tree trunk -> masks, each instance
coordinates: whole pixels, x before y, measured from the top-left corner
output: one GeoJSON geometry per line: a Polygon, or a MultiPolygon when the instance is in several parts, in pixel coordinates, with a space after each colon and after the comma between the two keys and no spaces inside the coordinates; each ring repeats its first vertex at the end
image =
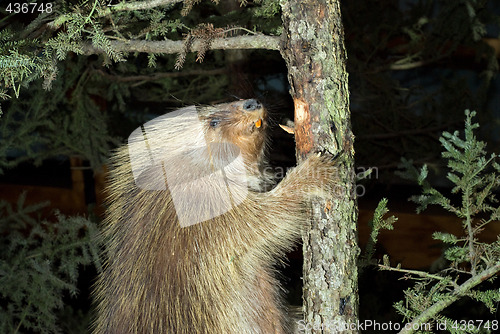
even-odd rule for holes
{"type": "Polygon", "coordinates": [[[303,270],[304,288],[304,322],[299,323],[299,329],[304,329],[308,333],[357,333],[356,323],[358,318],[357,258],[358,254],[356,225],[357,219],[357,208],[355,192],[353,135],[351,130],[349,106],[348,82],[345,63],[346,57],[343,28],[341,20],[339,0],[309,0],[305,1],[291,0],[287,1],[283,0],[282,5],[284,28],[284,39],[281,52],[287,64],[291,89],[295,107],[295,131],[297,158],[300,160],[310,153],[319,152],[336,156],[339,170],[337,190],[330,197],[315,200],[312,205],[313,216],[309,230],[305,231],[303,237],[304,266],[303,270]]]}

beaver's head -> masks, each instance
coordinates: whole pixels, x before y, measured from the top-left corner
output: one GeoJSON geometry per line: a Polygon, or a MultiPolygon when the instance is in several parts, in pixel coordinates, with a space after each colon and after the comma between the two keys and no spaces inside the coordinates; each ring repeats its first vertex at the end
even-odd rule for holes
{"type": "Polygon", "coordinates": [[[204,125],[205,141],[210,144],[222,144],[226,143],[236,145],[248,164],[259,163],[263,157],[266,141],[267,120],[266,119],[266,110],[261,103],[254,99],[248,99],[201,108],[199,111],[199,115],[204,125]]]}
{"type": "Polygon", "coordinates": [[[168,186],[171,190],[179,188],[188,195],[194,192],[193,187],[202,194],[202,188],[217,188],[217,177],[222,173],[225,179],[246,189],[247,187],[258,190],[262,188],[262,168],[265,164],[264,154],[266,143],[266,110],[256,99],[250,99],[211,106],[186,107],[152,120],[134,131],[129,138],[127,150],[136,184],[141,188],[147,190],[163,190],[168,186]]]}

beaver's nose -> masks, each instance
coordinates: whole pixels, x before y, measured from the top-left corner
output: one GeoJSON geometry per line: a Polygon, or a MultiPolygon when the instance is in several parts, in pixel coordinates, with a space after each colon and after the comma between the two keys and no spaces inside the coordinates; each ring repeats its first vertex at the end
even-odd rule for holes
{"type": "Polygon", "coordinates": [[[255,99],[247,99],[243,104],[243,109],[246,111],[252,111],[258,109],[259,109],[262,107],[260,103],[255,99]]]}

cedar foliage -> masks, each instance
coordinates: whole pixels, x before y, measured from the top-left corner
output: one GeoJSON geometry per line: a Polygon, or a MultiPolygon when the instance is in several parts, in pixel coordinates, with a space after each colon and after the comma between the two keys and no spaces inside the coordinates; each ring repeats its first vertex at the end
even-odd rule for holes
{"type": "Polygon", "coordinates": [[[46,158],[61,156],[79,155],[88,161],[93,168],[98,169],[103,163],[111,148],[117,145],[118,141],[108,133],[106,115],[101,110],[97,102],[88,96],[92,94],[92,86],[88,83],[93,81],[90,71],[84,68],[89,64],[80,58],[73,66],[59,71],[59,80],[53,81],[53,90],[48,94],[40,85],[32,85],[28,91],[23,91],[21,97],[10,101],[8,112],[3,116],[0,125],[0,131],[2,138],[0,142],[0,175],[4,169],[13,168],[23,161],[31,161],[37,166],[46,158]]]}
{"type": "Polygon", "coordinates": [[[63,299],[64,295],[76,296],[78,292],[76,286],[81,267],[91,265],[100,268],[99,247],[96,241],[98,231],[96,225],[85,217],[66,217],[58,213],[55,214],[55,221],[39,220],[35,218],[39,210],[49,203],[25,206],[25,194],[19,198],[15,207],[4,201],[0,202],[0,272],[0,332],[5,333],[61,333],[61,324],[57,313],[65,307],[63,299]]]}
{"type": "MultiPolygon", "coordinates": [[[[198,4],[208,15],[191,8],[200,1],[171,1],[169,5],[151,6],[142,10],[131,10],[127,8],[140,3],[122,3],[110,8],[106,6],[109,1],[92,0],[75,3],[64,1],[55,3],[53,12],[43,14],[29,24],[15,21],[16,17],[23,18],[23,14],[9,14],[0,21],[0,132],[3,139],[0,143],[0,173],[25,161],[32,161],[38,166],[44,159],[61,155],[79,155],[89,162],[91,168],[97,170],[102,166],[109,151],[118,144],[116,135],[125,135],[114,131],[117,120],[128,130],[152,117],[149,109],[143,108],[135,114],[130,112],[131,101],[165,103],[181,106],[186,102],[206,103],[223,99],[221,95],[228,91],[228,78],[224,73],[212,75],[195,68],[195,60],[204,62],[204,70],[224,69],[224,54],[215,51],[206,59],[211,40],[229,34],[247,34],[250,30],[240,30],[239,26],[259,27],[254,18],[264,17],[262,32],[271,31],[278,21],[279,5],[277,1],[261,0],[245,13],[230,12],[225,16],[211,15],[217,11],[213,3],[198,4]],[[111,46],[113,41],[135,40],[160,41],[165,39],[185,41],[185,50],[178,55],[158,59],[158,54],[150,53],[146,55],[117,51],[111,46]],[[187,76],[159,75],[158,67],[172,70],[183,65],[187,58],[185,70],[196,69],[196,74],[187,76]],[[195,56],[188,54],[190,39],[203,41],[204,48],[195,56]],[[88,44],[101,52],[98,57],[84,57],[83,52],[88,44]],[[7,106],[8,112],[1,114],[1,106],[7,106]],[[2,21],[11,23],[2,28],[2,21]],[[275,20],[267,19],[274,14],[275,20]]],[[[162,114],[163,110],[152,110],[153,114],[162,114]]],[[[2,14],[7,14],[1,6],[2,14]]]]}
{"type": "MultiPolygon", "coordinates": [[[[480,331],[493,332],[498,328],[498,322],[470,323],[461,323],[461,319],[453,319],[443,313],[448,306],[463,298],[469,297],[484,304],[491,314],[496,314],[500,298],[500,291],[487,284],[494,281],[500,269],[500,235],[494,243],[481,242],[478,238],[486,225],[500,222],[500,206],[495,192],[500,189],[500,165],[497,160],[498,155],[494,153],[488,155],[485,149],[487,144],[476,139],[475,131],[480,125],[472,121],[476,113],[467,110],[464,135],[460,135],[458,131],[451,133],[444,131],[440,139],[443,148],[442,157],[446,160],[448,172],[447,177],[453,185],[450,195],[446,195],[436,189],[427,181],[428,171],[426,164],[418,171],[409,160],[402,159],[400,176],[416,182],[422,187],[422,194],[409,198],[419,205],[416,212],[420,213],[430,205],[437,205],[461,219],[463,234],[459,235],[437,231],[432,235],[433,239],[440,241],[445,247],[443,256],[448,265],[437,273],[403,269],[399,266],[391,268],[388,256],[384,256],[384,263],[378,266],[383,270],[399,271],[417,282],[414,286],[404,291],[405,299],[393,305],[408,323],[415,324],[429,323],[434,325],[438,322],[447,324],[447,330],[451,333],[476,333],[480,331]],[[454,195],[458,195],[460,200],[453,200],[454,195]]],[[[374,215],[371,239],[368,245],[366,258],[371,259],[378,233],[382,229],[392,229],[395,217],[383,218],[387,211],[387,200],[382,200],[374,215]]]]}

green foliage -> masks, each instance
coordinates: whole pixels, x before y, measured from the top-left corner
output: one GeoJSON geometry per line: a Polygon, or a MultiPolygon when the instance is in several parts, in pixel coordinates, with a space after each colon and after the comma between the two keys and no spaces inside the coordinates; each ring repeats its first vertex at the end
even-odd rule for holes
{"type": "Polygon", "coordinates": [[[47,204],[24,206],[25,196],[20,196],[16,209],[6,202],[0,202],[0,246],[2,250],[0,257],[0,333],[21,333],[25,332],[52,333],[60,332],[56,312],[64,307],[63,297],[66,293],[74,297],[78,292],[76,286],[79,270],[82,266],[93,265],[100,269],[99,247],[96,242],[98,232],[95,224],[84,217],[66,217],[57,213],[53,222],[34,218],[39,210],[47,204]]]}
{"type": "Polygon", "coordinates": [[[51,57],[54,53],[58,60],[64,60],[68,52],[73,52],[77,54],[83,54],[82,42],[86,39],[90,40],[93,47],[102,51],[112,60],[116,62],[123,61],[123,57],[122,53],[113,49],[109,39],[104,33],[100,23],[90,18],[93,12],[91,12],[87,17],[77,12],[69,14],[66,20],[66,27],[67,31],[58,33],[56,37],[50,39],[46,44],[47,48],[45,50],[48,57],[51,57]],[[86,29],[87,27],[91,29],[86,29]]]}
{"type": "Polygon", "coordinates": [[[476,139],[473,131],[480,126],[476,123],[472,123],[475,112],[466,111],[465,138],[460,138],[458,130],[452,134],[444,131],[440,141],[445,150],[442,154],[443,158],[447,159],[447,165],[450,170],[447,175],[448,180],[454,185],[451,192],[461,196],[460,206],[452,203],[451,199],[432,187],[426,180],[428,169],[424,166],[419,172],[405,160],[402,161],[407,170],[399,175],[411,179],[416,177],[417,181],[423,188],[422,195],[410,198],[419,205],[418,209],[419,213],[430,205],[438,205],[462,219],[462,224],[466,237],[459,237],[443,233],[434,233],[434,238],[444,242],[449,246],[445,255],[456,267],[466,261],[470,263],[470,271],[474,273],[493,263],[499,250],[497,245],[493,244],[486,247],[476,239],[486,225],[500,219],[500,208],[496,197],[493,191],[500,186],[499,164],[495,162],[496,154],[487,155],[485,150],[486,144],[476,139]]]}
{"type": "Polygon", "coordinates": [[[149,27],[147,29],[146,40],[150,40],[154,39],[158,37],[162,38],[166,37],[171,33],[175,33],[188,27],[182,23],[180,19],[169,20],[165,20],[165,13],[161,11],[157,10],[153,10],[151,14],[149,27]]]}
{"type": "Polygon", "coordinates": [[[361,265],[366,265],[371,263],[373,256],[375,252],[375,248],[379,234],[381,229],[393,230],[394,224],[397,220],[397,218],[393,216],[387,218],[383,218],[389,211],[387,207],[388,200],[384,197],[379,203],[374,213],[373,218],[369,223],[370,231],[370,237],[367,244],[364,255],[361,260],[361,265]]]}
{"type": "Polygon", "coordinates": [[[256,0],[258,1],[254,1],[262,6],[256,7],[255,11],[255,15],[259,17],[262,17],[270,19],[275,17],[281,13],[281,8],[280,4],[278,0],[256,0]]]}
{"type": "MultiPolygon", "coordinates": [[[[121,61],[130,56],[128,71],[143,74],[148,72],[140,54],[131,55],[126,52],[117,51],[113,46],[113,41],[142,40],[147,41],[182,40],[201,25],[212,26],[216,29],[232,28],[227,31],[232,33],[259,29],[263,32],[276,31],[280,24],[279,3],[275,0],[262,0],[251,4],[250,8],[245,8],[247,1],[240,1],[242,7],[228,13],[224,5],[218,5],[218,1],[183,1],[183,12],[177,2],[161,3],[120,2],[116,6],[108,7],[106,1],[98,0],[77,2],[61,1],[54,4],[54,10],[50,13],[44,13],[28,24],[16,21],[21,14],[8,16],[0,21],[0,63],[6,66],[0,66],[0,99],[8,99],[8,95],[19,97],[22,87],[27,88],[29,83],[39,78],[44,78],[43,89],[51,89],[53,82],[61,72],[61,62],[63,67],[72,67],[76,57],[88,53],[97,53],[106,66],[113,64],[117,69],[121,61]]],[[[213,91],[217,88],[221,91],[227,91],[227,79],[218,77],[199,88],[191,82],[193,78],[177,79],[164,78],[164,84],[168,85],[169,92],[153,96],[148,88],[138,94],[156,100],[171,96],[172,87],[178,87],[182,94],[178,94],[171,100],[186,99],[185,94],[190,102],[198,98],[200,90],[205,98],[210,97],[212,101],[220,99],[213,91]]],[[[173,71],[176,56],[150,52],[147,56],[147,66],[156,70],[156,65],[173,71]]],[[[224,58],[215,52],[210,52],[212,64],[205,67],[224,67],[224,58]]],[[[194,58],[188,55],[189,63],[185,70],[194,67],[194,58]]],[[[129,89],[116,78],[115,87],[119,85],[121,90],[129,89]]],[[[198,59],[203,60],[206,52],[200,52],[198,59]]],[[[206,78],[195,78],[198,82],[208,80],[206,78]]],[[[210,45],[208,39],[204,45],[210,45]]],[[[146,80],[137,85],[144,84],[146,80]]]]}
{"type": "Polygon", "coordinates": [[[4,168],[12,168],[24,161],[32,161],[38,165],[43,159],[60,155],[79,155],[88,160],[92,168],[97,169],[101,167],[110,149],[118,143],[108,134],[106,118],[106,113],[102,111],[88,91],[92,81],[88,71],[82,70],[89,64],[82,59],[71,67],[60,71],[60,79],[53,82],[54,86],[52,92],[47,92],[39,85],[33,85],[29,91],[23,91],[20,97],[11,100],[8,110],[3,117],[0,123],[0,133],[2,137],[0,144],[0,174],[4,168]]]}
{"type": "MultiPolygon", "coordinates": [[[[38,55],[36,51],[39,41],[35,39],[33,40],[23,39],[17,40],[13,31],[9,28],[0,31],[0,88],[12,89],[17,98],[21,88],[21,83],[25,85],[41,77],[46,81],[50,81],[55,71],[55,66],[48,58],[38,55]]],[[[7,96],[4,90],[0,94],[0,98],[5,99],[7,96]]]]}
{"type": "Polygon", "coordinates": [[[411,288],[404,291],[405,301],[399,301],[394,306],[399,313],[404,316],[405,320],[413,319],[425,312],[435,303],[446,297],[446,291],[454,285],[450,277],[446,277],[432,284],[427,280],[418,282],[411,288]]]}
{"type": "Polygon", "coordinates": [[[57,36],[50,39],[46,44],[48,48],[46,51],[47,58],[55,54],[58,60],[64,60],[68,52],[73,52],[77,54],[83,54],[83,50],[80,44],[82,37],[82,31],[84,27],[85,19],[82,15],[78,14],[69,15],[67,22],[67,32],[60,31],[57,36]]]}
{"type": "Polygon", "coordinates": [[[498,301],[500,301],[500,291],[498,290],[488,290],[484,291],[471,291],[470,293],[470,297],[485,304],[488,308],[492,314],[496,312],[496,309],[498,305],[498,301]]]}
{"type": "MultiPolygon", "coordinates": [[[[110,150],[119,143],[108,131],[123,128],[129,131],[147,120],[145,107],[136,114],[131,104],[164,101],[169,98],[178,106],[180,100],[192,102],[192,95],[197,95],[198,103],[217,99],[228,83],[227,79],[218,75],[179,78],[158,75],[158,68],[151,68],[158,65],[164,68],[174,69],[175,56],[165,57],[154,54],[129,56],[131,61],[115,63],[109,72],[102,69],[102,57],[98,59],[80,56],[84,46],[104,49],[104,64],[120,60],[121,55],[112,50],[111,39],[133,39],[160,40],[167,38],[182,38],[182,33],[188,30],[186,22],[169,12],[170,6],[139,11],[121,11],[105,14],[102,10],[107,9],[94,1],[81,2],[80,7],[71,6],[61,7],[57,17],[45,27],[58,28],[54,33],[49,29],[43,29],[44,35],[39,39],[23,38],[30,33],[24,30],[17,34],[8,29],[0,31],[4,44],[0,43],[0,61],[8,55],[7,61],[20,63],[24,66],[3,68],[0,73],[0,99],[10,99],[9,95],[16,96],[3,105],[3,116],[0,123],[0,173],[7,168],[13,168],[23,161],[30,161],[38,164],[46,158],[61,155],[78,155],[87,160],[93,169],[99,169],[103,164],[110,150]],[[129,81],[127,77],[135,74],[143,79],[139,82],[129,81]],[[48,64],[42,68],[32,67],[30,62],[48,64]],[[13,59],[16,54],[24,56],[21,60],[13,59]],[[44,80],[32,81],[42,75],[44,80]]],[[[215,58],[220,65],[225,60],[218,54],[215,58]]],[[[190,66],[195,60],[189,55],[190,66]]],[[[155,113],[162,113],[165,109],[158,109],[155,113]]]]}
{"type": "MultiPolygon", "coordinates": [[[[422,195],[410,198],[419,205],[419,213],[430,205],[439,205],[462,220],[463,235],[440,232],[434,232],[433,239],[443,242],[445,246],[444,258],[449,261],[449,267],[435,275],[424,272],[390,268],[383,269],[399,271],[415,276],[419,276],[419,282],[413,287],[405,291],[405,300],[395,304],[395,308],[407,320],[417,323],[428,321],[453,321],[440,314],[447,306],[461,298],[469,297],[482,303],[489,309],[491,313],[495,313],[500,301],[500,292],[487,286],[477,287],[487,279],[493,279],[500,270],[500,237],[493,244],[480,241],[479,237],[485,226],[494,222],[498,223],[500,210],[494,191],[500,187],[500,170],[495,154],[487,155],[485,143],[476,139],[474,131],[480,126],[472,121],[475,112],[465,111],[466,116],[464,138],[457,131],[452,134],[445,131],[439,141],[445,149],[441,156],[446,159],[449,171],[447,177],[453,185],[451,192],[460,196],[460,201],[453,201],[441,192],[432,187],[426,179],[428,172],[426,166],[418,170],[408,161],[403,159],[402,166],[406,169],[399,174],[408,179],[416,181],[422,188],[422,195]]],[[[463,328],[459,332],[449,326],[450,333],[464,333],[463,328]]],[[[476,327],[464,331],[468,333],[479,332],[476,327]]]]}
{"type": "MultiPolygon", "coordinates": [[[[109,39],[105,34],[99,22],[91,19],[98,1],[94,1],[93,6],[87,15],[83,14],[85,7],[79,7],[57,19],[51,27],[58,27],[64,24],[64,31],[59,31],[55,37],[44,36],[49,39],[43,42],[38,38],[29,37],[32,32],[31,25],[16,32],[8,28],[0,31],[0,87],[13,89],[16,97],[19,97],[20,85],[26,85],[32,81],[44,77],[44,88],[50,89],[51,83],[55,78],[57,73],[56,60],[64,60],[69,52],[83,54],[83,40],[90,40],[94,47],[103,51],[108,58],[114,61],[119,61],[123,60],[122,54],[111,47],[109,39]]],[[[32,24],[41,22],[35,20],[32,24]]]]}

